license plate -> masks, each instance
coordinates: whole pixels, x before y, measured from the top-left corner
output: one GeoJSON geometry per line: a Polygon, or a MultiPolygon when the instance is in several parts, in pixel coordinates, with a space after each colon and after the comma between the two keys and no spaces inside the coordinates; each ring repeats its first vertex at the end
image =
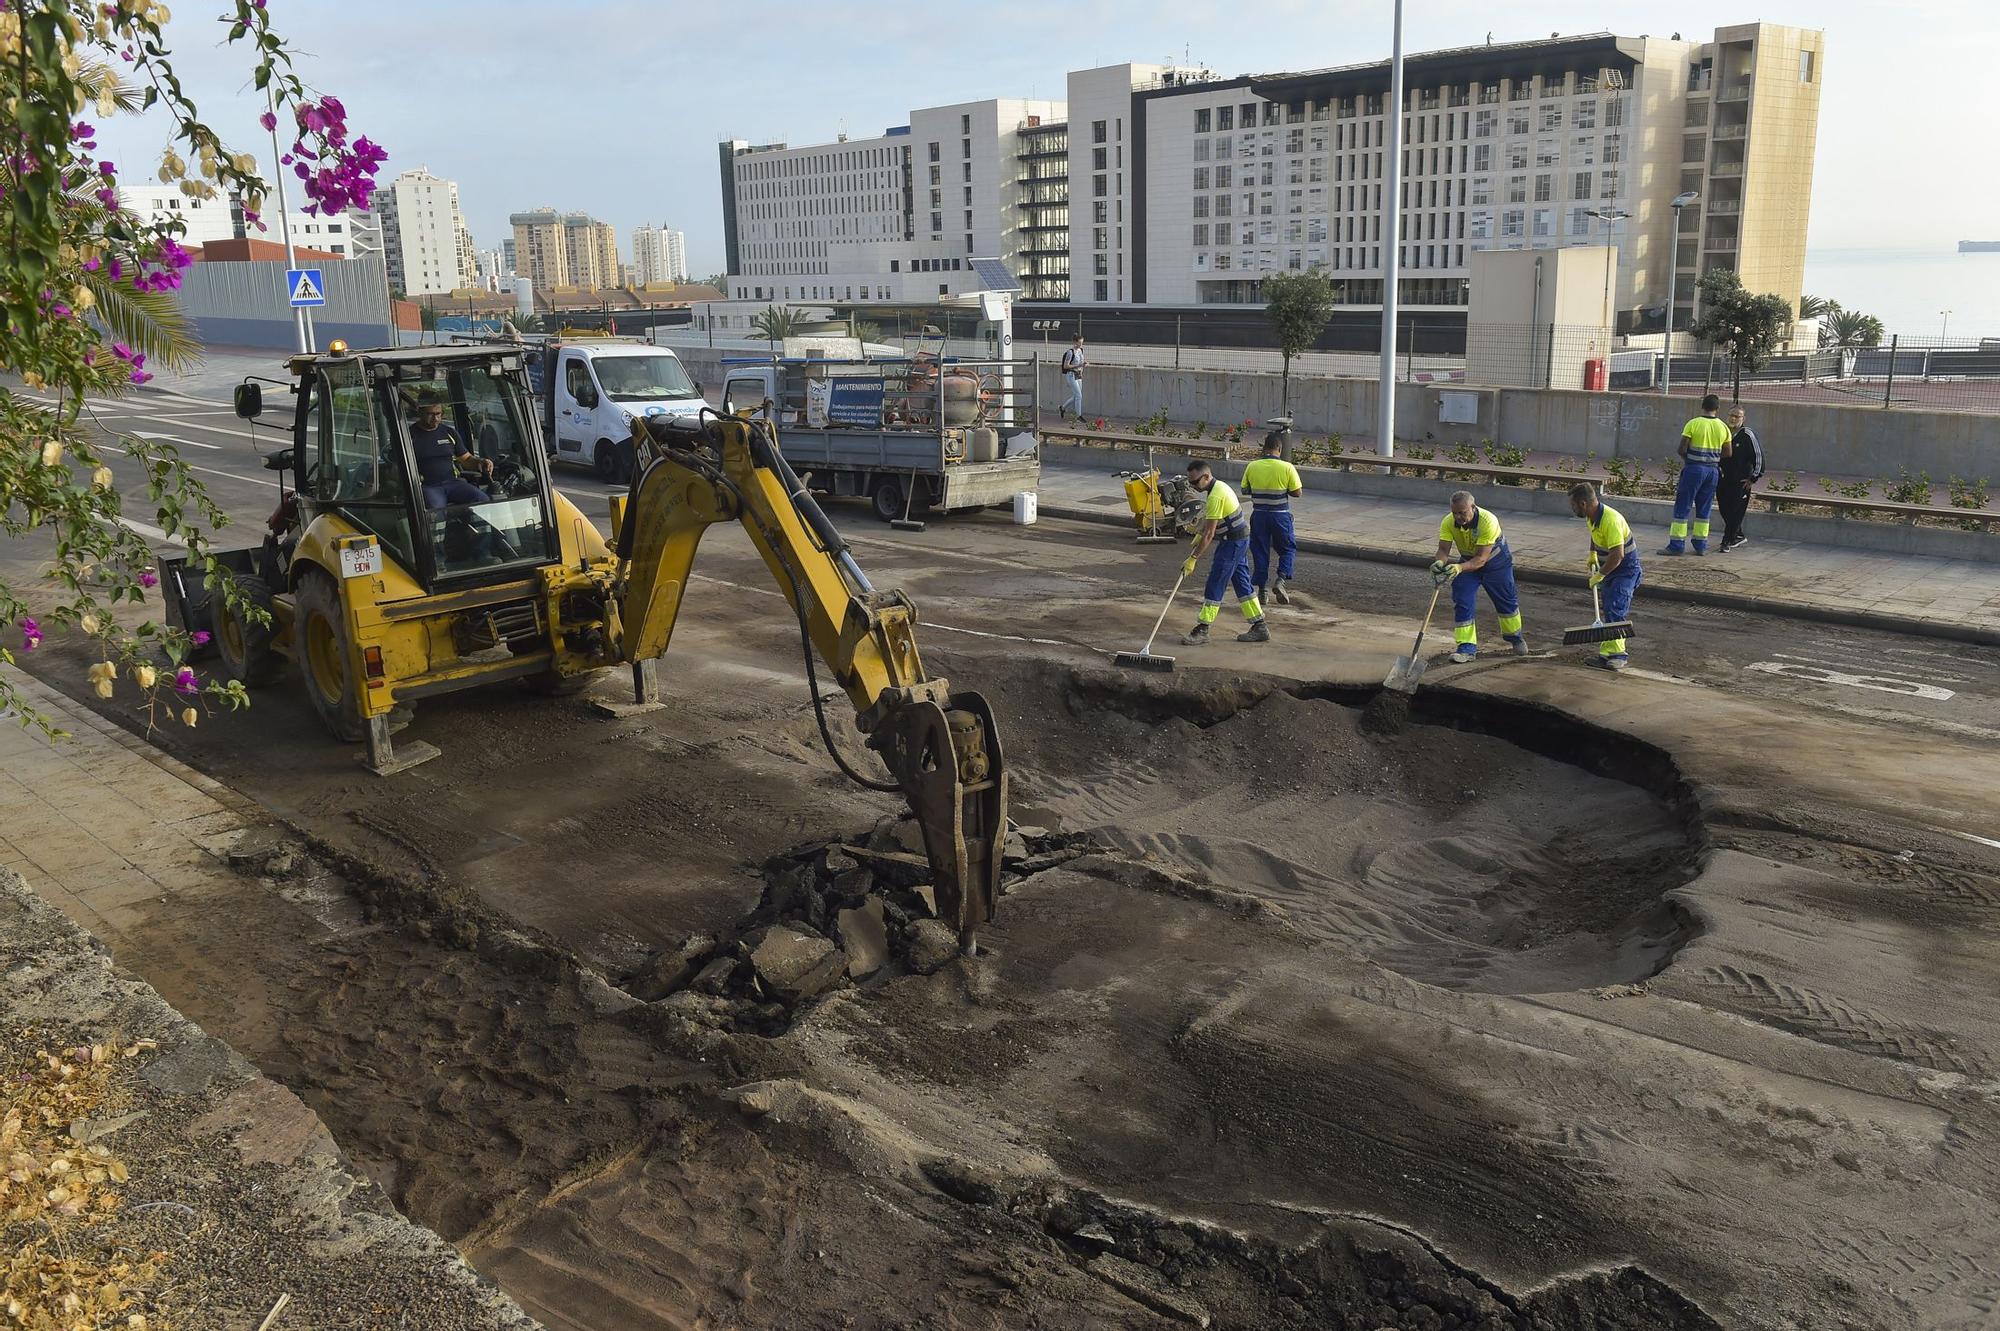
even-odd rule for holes
{"type": "Polygon", "coordinates": [[[346,579],[379,575],[382,570],[382,558],[380,545],[370,544],[363,546],[343,547],[340,552],[341,574],[346,579]]]}

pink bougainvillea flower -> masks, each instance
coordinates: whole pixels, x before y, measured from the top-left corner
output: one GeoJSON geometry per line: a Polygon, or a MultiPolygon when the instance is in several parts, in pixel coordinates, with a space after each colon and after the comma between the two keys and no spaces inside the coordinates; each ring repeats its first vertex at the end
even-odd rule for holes
{"type": "Polygon", "coordinates": [[[276,117],[272,112],[268,111],[259,116],[259,124],[267,131],[271,131],[275,129],[276,123],[276,117]]]}
{"type": "Polygon", "coordinates": [[[148,569],[140,572],[138,579],[142,587],[151,588],[157,585],[158,581],[157,573],[148,569]]]}
{"type": "Polygon", "coordinates": [[[184,695],[190,695],[198,691],[200,686],[199,681],[192,667],[183,665],[176,672],[172,681],[172,687],[178,692],[184,695]]]}
{"type": "Polygon", "coordinates": [[[31,617],[24,617],[20,622],[20,626],[23,636],[23,647],[25,651],[34,651],[44,636],[36,620],[31,617]]]}
{"type": "Polygon", "coordinates": [[[191,641],[194,646],[199,647],[207,644],[211,639],[211,634],[205,630],[197,630],[191,636],[191,641]]]}

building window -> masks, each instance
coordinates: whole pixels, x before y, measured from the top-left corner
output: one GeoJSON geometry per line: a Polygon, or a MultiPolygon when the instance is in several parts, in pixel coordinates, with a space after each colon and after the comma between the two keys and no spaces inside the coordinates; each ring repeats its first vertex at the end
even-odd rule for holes
{"type": "Polygon", "coordinates": [[[1507,183],[1507,202],[1516,203],[1526,201],[1526,177],[1522,175],[1509,176],[1507,183]]]}
{"type": "Polygon", "coordinates": [[[1209,214],[1209,198],[1204,195],[1198,195],[1192,199],[1192,216],[1196,218],[1206,218],[1209,214]]]}
{"type": "Polygon", "coordinates": [[[1093,175],[1093,196],[1101,198],[1107,196],[1107,177],[1103,174],[1093,175]]]}
{"type": "Polygon", "coordinates": [[[1623,113],[1624,99],[1619,97],[1610,97],[1605,99],[1603,106],[1604,112],[1604,124],[1607,128],[1621,126],[1623,122],[1623,113]]]}
{"type": "Polygon", "coordinates": [[[1600,198],[1607,201],[1616,199],[1620,196],[1621,188],[1620,172],[1616,170],[1607,170],[1601,173],[1601,185],[1600,198]]]}
{"type": "Polygon", "coordinates": [[[1595,164],[1595,137],[1588,135],[1578,135],[1573,142],[1571,152],[1573,166],[1590,166],[1595,164]]]}
{"type": "Polygon", "coordinates": [[[1530,120],[1528,112],[1524,111],[1509,112],[1508,131],[1510,135],[1523,136],[1529,132],[1530,120]]]}
{"type": "Polygon", "coordinates": [[[1535,176],[1534,196],[1536,202],[1547,202],[1552,200],[1552,174],[1542,173],[1535,176]]]}
{"type": "Polygon", "coordinates": [[[1534,236],[1538,238],[1546,238],[1553,235],[1553,209],[1534,209],[1533,230],[1534,236]]]}
{"type": "Polygon", "coordinates": [[[1556,141],[1552,139],[1538,140],[1536,154],[1536,166],[1551,166],[1557,164],[1560,159],[1560,150],[1556,141]]]}
{"type": "Polygon", "coordinates": [[[1205,162],[1209,160],[1210,152],[1210,139],[1197,139],[1193,146],[1193,160],[1197,162],[1205,162]]]}
{"type": "Polygon", "coordinates": [[[974,252],[974,236],[970,233],[964,234],[964,247],[965,251],[968,255],[974,252]]]}
{"type": "Polygon", "coordinates": [[[940,159],[940,146],[938,142],[933,141],[928,144],[929,152],[929,160],[937,163],[940,159]]]}
{"type": "Polygon", "coordinates": [[[1092,166],[1094,170],[1101,171],[1106,170],[1108,166],[1107,150],[1103,148],[1095,148],[1093,152],[1092,166]]]}
{"type": "Polygon", "coordinates": [[[1545,132],[1561,128],[1563,121],[1562,108],[1560,104],[1552,104],[1541,108],[1540,118],[1541,130],[1545,132]]]}
{"type": "Polygon", "coordinates": [[[1193,225],[1193,245],[1198,248],[1205,247],[1209,244],[1209,225],[1205,223],[1193,225]]]}
{"type": "Polygon", "coordinates": [[[1093,231],[1093,249],[1100,250],[1107,248],[1107,229],[1103,227],[1095,227],[1093,231]]]}
{"type": "Polygon", "coordinates": [[[971,182],[971,164],[968,160],[967,162],[962,163],[962,182],[971,182]]]}
{"type": "Polygon", "coordinates": [[[1502,237],[1518,237],[1523,234],[1524,216],[1523,210],[1514,209],[1503,212],[1501,232],[1502,237]]]}
{"type": "Polygon", "coordinates": [[[1602,145],[1602,161],[1606,164],[1619,163],[1622,159],[1622,136],[1614,133],[1608,133],[1603,136],[1602,145]]]}
{"type": "Polygon", "coordinates": [[[1571,199],[1586,200],[1591,199],[1593,182],[1593,174],[1587,170],[1574,173],[1571,194],[1571,199]]]}
{"type": "Polygon", "coordinates": [[[1477,172],[1485,172],[1491,170],[1491,145],[1484,144],[1474,146],[1472,158],[1472,169],[1477,172]]]}
{"type": "Polygon", "coordinates": [[[1573,114],[1573,124],[1575,128],[1581,129],[1594,128],[1596,121],[1596,99],[1582,99],[1575,104],[1573,114]]]}
{"type": "Polygon", "coordinates": [[[1195,132],[1203,134],[1211,132],[1211,126],[1212,114],[1209,108],[1200,108],[1195,111],[1195,132]]]}
{"type": "MultiPolygon", "coordinates": [[[[1209,167],[1196,167],[1193,172],[1193,189],[1198,190],[1205,190],[1209,188],[1210,174],[1209,167]]],[[[1224,167],[1219,169],[1226,171],[1230,168],[1224,167]]]]}
{"type": "Polygon", "coordinates": [[[1804,84],[1813,82],[1815,59],[1815,53],[1810,50],[1802,50],[1799,54],[1799,81],[1804,84]]]}
{"type": "Polygon", "coordinates": [[[1233,182],[1233,167],[1226,165],[1214,168],[1214,184],[1216,189],[1223,189],[1230,188],[1233,182]]]}
{"type": "Polygon", "coordinates": [[[1092,123],[1092,143],[1103,144],[1107,139],[1107,121],[1099,120],[1092,123]]]}
{"type": "Polygon", "coordinates": [[[969,135],[971,130],[971,118],[969,114],[962,114],[961,119],[961,131],[962,135],[969,135]]]}
{"type": "Polygon", "coordinates": [[[1589,235],[1590,210],[1586,207],[1574,207],[1571,213],[1571,225],[1570,229],[1572,237],[1584,237],[1589,235]]]}
{"type": "Polygon", "coordinates": [[[1102,280],[1094,281],[1094,297],[1096,301],[1103,302],[1108,301],[1108,282],[1102,280]]]}
{"type": "Polygon", "coordinates": [[[1231,130],[1234,126],[1234,107],[1226,105],[1216,109],[1216,129],[1222,131],[1231,130]]]}
{"type": "Polygon", "coordinates": [[[1095,201],[1093,205],[1093,222],[1099,224],[1108,223],[1108,204],[1104,201],[1095,201]]]}
{"type": "Polygon", "coordinates": [[[941,212],[932,212],[930,216],[930,228],[933,234],[940,233],[942,229],[941,212]]]}

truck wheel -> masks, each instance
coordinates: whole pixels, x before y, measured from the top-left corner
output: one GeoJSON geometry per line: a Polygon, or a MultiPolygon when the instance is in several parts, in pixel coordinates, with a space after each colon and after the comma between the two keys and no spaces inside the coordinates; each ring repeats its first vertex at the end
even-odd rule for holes
{"type": "Polygon", "coordinates": [[[894,476],[883,476],[876,480],[871,491],[874,514],[883,522],[892,522],[903,517],[905,502],[902,480],[894,476]]]}
{"type": "Polygon", "coordinates": [[[219,591],[212,598],[213,643],[225,672],[230,678],[247,686],[256,686],[272,682],[283,670],[283,660],[272,646],[277,626],[273,597],[264,579],[240,574],[236,581],[242,599],[264,611],[269,618],[264,624],[253,624],[229,607],[219,591]]]}
{"type": "Polygon", "coordinates": [[[357,697],[357,683],[349,666],[349,644],[338,590],[330,577],[314,570],[303,575],[298,588],[295,607],[294,638],[307,700],[336,739],[350,743],[360,742],[366,735],[357,697]]]}
{"type": "Polygon", "coordinates": [[[619,461],[616,449],[609,441],[601,440],[597,443],[593,456],[594,470],[598,479],[607,483],[616,482],[619,468],[619,461]]]}

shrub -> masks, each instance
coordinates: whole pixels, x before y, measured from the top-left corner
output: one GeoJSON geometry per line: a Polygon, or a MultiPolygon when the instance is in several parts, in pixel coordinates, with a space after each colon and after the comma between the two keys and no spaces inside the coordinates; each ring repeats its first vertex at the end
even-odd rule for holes
{"type": "Polygon", "coordinates": [[[1519,468],[1525,466],[1527,461],[1527,451],[1517,446],[1487,442],[1483,450],[1487,461],[1495,466],[1519,468]]]}
{"type": "Polygon", "coordinates": [[[1917,505],[1928,505],[1932,502],[1933,486],[1927,472],[1909,473],[1906,468],[1899,468],[1899,479],[1889,485],[1886,490],[1886,498],[1892,502],[1917,505]]]}
{"type": "Polygon", "coordinates": [[[1767,488],[1772,491],[1780,493],[1793,493],[1797,491],[1800,480],[1800,473],[1796,470],[1787,470],[1782,480],[1772,482],[1767,488]]]}
{"type": "MultiPolygon", "coordinates": [[[[1954,475],[1947,480],[1951,504],[1956,507],[1973,510],[1983,510],[1987,505],[1989,497],[1986,478],[1967,480],[1954,475]]],[[[1962,529],[1970,531],[1987,529],[1984,523],[1971,520],[1962,520],[1957,525],[1962,529]]]]}
{"type": "Polygon", "coordinates": [[[1469,443],[1462,443],[1451,446],[1445,454],[1450,461],[1468,464],[1477,463],[1480,459],[1479,451],[1475,446],[1469,443]]]}
{"type": "Polygon", "coordinates": [[[1603,488],[1610,493],[1621,496],[1636,495],[1644,475],[1644,465],[1638,462],[1619,458],[1612,458],[1606,462],[1607,479],[1603,488]]]}

